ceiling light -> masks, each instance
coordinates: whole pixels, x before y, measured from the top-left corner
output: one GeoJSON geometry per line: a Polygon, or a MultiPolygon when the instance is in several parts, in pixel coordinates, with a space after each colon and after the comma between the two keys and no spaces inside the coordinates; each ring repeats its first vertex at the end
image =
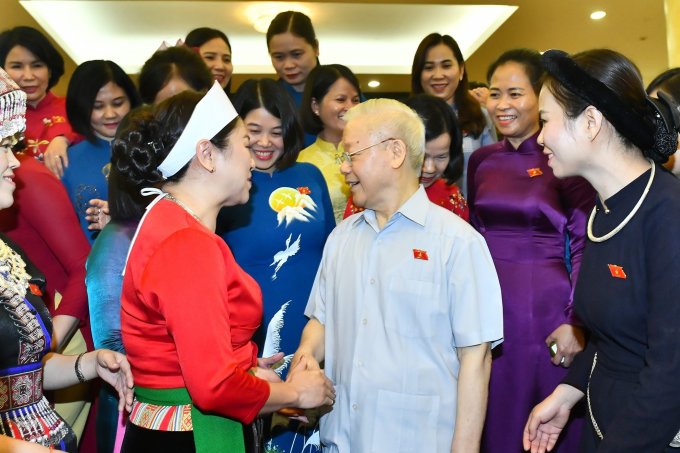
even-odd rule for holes
{"type": "Polygon", "coordinates": [[[257,32],[262,33],[266,33],[272,20],[273,20],[276,14],[263,14],[253,21],[253,27],[257,32]]]}
{"type": "Polygon", "coordinates": [[[372,88],[376,88],[380,86],[382,84],[378,81],[376,80],[372,80],[367,83],[368,87],[372,88]]]}
{"type": "Polygon", "coordinates": [[[607,12],[599,10],[601,11],[595,11],[591,13],[590,18],[593,20],[598,20],[603,19],[606,15],[606,13],[607,12]]]}

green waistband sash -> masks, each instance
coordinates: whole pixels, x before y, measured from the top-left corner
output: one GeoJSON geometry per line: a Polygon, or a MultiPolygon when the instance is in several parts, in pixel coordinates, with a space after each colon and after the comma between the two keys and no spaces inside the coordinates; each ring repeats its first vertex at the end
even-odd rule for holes
{"type": "Polygon", "coordinates": [[[245,453],[245,449],[242,425],[241,423],[222,416],[205,413],[194,406],[186,388],[160,389],[153,389],[135,386],[135,395],[137,400],[143,403],[165,406],[191,405],[191,412],[193,428],[194,442],[196,449],[196,453],[226,452],[245,453]]]}

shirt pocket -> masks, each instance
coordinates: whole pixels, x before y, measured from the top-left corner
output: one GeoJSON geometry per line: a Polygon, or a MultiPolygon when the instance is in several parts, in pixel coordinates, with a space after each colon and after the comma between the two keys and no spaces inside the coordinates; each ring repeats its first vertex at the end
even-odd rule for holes
{"type": "Polygon", "coordinates": [[[439,395],[417,395],[401,393],[384,390],[378,390],[376,405],[374,427],[371,443],[371,452],[437,452],[437,427],[440,414],[440,406],[439,395]]]}
{"type": "Polygon", "coordinates": [[[401,336],[412,338],[428,338],[435,335],[435,329],[438,312],[439,285],[430,281],[396,278],[392,278],[388,287],[388,296],[385,307],[385,327],[389,330],[397,332],[401,336]]]}

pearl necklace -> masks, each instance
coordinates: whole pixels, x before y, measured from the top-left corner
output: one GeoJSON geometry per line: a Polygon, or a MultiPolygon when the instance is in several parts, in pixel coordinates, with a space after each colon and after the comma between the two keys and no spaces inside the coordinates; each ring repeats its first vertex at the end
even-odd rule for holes
{"type": "Polygon", "coordinates": [[[599,237],[593,236],[592,227],[596,213],[598,207],[594,207],[589,217],[587,225],[587,231],[588,239],[597,243],[606,241],[615,235],[624,228],[627,224],[637,212],[648,194],[649,191],[655,176],[655,166],[654,162],[650,160],[651,168],[650,176],[645,188],[640,198],[629,214],[624,218],[622,222],[611,231],[603,236],[599,237]]]}
{"type": "Polygon", "coordinates": [[[167,192],[166,197],[167,199],[173,202],[182,208],[193,217],[200,223],[201,221],[199,217],[185,204],[181,201],[176,198],[172,195],[168,193],[167,192]]]}

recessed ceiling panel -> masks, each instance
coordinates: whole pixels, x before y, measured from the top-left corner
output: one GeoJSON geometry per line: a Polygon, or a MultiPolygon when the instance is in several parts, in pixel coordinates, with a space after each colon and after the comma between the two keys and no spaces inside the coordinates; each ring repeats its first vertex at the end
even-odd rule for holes
{"type": "Polygon", "coordinates": [[[516,6],[494,5],[454,5],[323,3],[172,1],[88,1],[66,0],[25,0],[20,3],[59,44],[77,64],[93,59],[108,59],[117,62],[129,73],[137,73],[144,62],[164,40],[173,43],[194,28],[205,26],[220,29],[228,35],[232,45],[234,69],[235,73],[273,73],[266,46],[265,35],[254,30],[254,23],[265,24],[278,12],[291,9],[303,11],[312,18],[320,44],[320,62],[325,63],[343,63],[357,73],[409,74],[413,55],[422,38],[432,32],[453,35],[467,58],[504,22],[516,11],[516,6]]]}

